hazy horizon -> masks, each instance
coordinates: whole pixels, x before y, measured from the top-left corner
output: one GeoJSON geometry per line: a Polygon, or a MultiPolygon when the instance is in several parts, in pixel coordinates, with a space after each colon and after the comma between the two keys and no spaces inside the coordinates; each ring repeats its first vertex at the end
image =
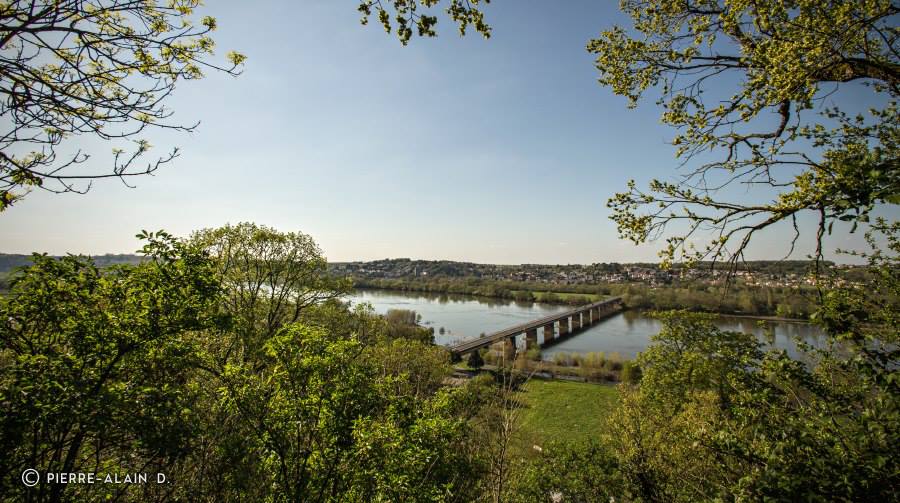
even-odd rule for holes
{"type": "MultiPolygon", "coordinates": [[[[660,260],[608,261],[553,263],[545,262],[523,262],[517,263],[483,262],[462,259],[434,258],[421,258],[402,256],[377,258],[361,260],[335,260],[328,258],[326,253],[326,259],[329,264],[364,262],[372,262],[388,260],[398,260],[421,261],[439,262],[443,261],[463,263],[469,263],[477,265],[522,266],[532,265],[541,266],[559,266],[588,265],[606,263],[616,263],[624,265],[642,263],[658,264],[660,260]]],[[[116,252],[84,253],[80,254],[94,257],[124,255],[139,255],[138,250],[130,252],[116,252]]],[[[798,257],[787,259],[772,259],[746,260],[746,262],[770,262],[793,261],[806,261],[811,259],[798,257]]],[[[837,264],[861,264],[860,260],[838,260],[826,259],[837,264]]],[[[0,255],[29,255],[33,252],[23,253],[0,250],[0,255]]],[[[35,251],[39,253],[46,253],[53,256],[59,256],[66,255],[66,253],[54,253],[35,251]]],[[[724,262],[722,259],[717,262],[724,262]]]]}

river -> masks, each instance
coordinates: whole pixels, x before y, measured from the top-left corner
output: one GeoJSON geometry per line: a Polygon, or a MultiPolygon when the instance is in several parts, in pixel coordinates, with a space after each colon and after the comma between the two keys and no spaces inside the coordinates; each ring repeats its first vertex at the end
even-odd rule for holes
{"type": "MultiPolygon", "coordinates": [[[[482,333],[489,333],[532,320],[571,309],[567,306],[495,299],[463,295],[451,295],[375,290],[356,290],[348,299],[354,304],[367,302],[380,314],[392,309],[412,310],[421,315],[421,324],[435,329],[435,342],[446,345],[477,337],[482,333]]],[[[600,321],[581,333],[544,350],[542,358],[549,359],[557,352],[593,352],[618,353],[622,358],[631,359],[646,348],[652,336],[659,332],[661,322],[636,311],[625,311],[600,321]]],[[[819,328],[810,324],[780,321],[767,321],[722,315],[716,323],[721,329],[754,333],[768,345],[785,349],[794,357],[798,355],[796,340],[820,347],[824,339],[819,328]]]]}

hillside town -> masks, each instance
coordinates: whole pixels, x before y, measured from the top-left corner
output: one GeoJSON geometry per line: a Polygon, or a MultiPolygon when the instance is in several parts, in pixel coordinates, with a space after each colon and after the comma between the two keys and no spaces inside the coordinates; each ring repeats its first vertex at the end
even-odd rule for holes
{"type": "MultiPolygon", "coordinates": [[[[570,285],[638,283],[654,286],[659,286],[682,282],[697,282],[718,283],[724,281],[731,274],[733,278],[747,285],[756,286],[783,287],[808,285],[813,283],[812,273],[815,265],[813,261],[758,261],[741,263],[734,271],[724,264],[701,263],[694,268],[674,267],[666,271],[653,263],[634,263],[630,264],[610,263],[551,265],[532,264],[512,265],[479,264],[467,262],[416,260],[403,258],[360,262],[329,263],[330,274],[364,279],[395,279],[476,278],[484,280],[550,283],[570,285]]],[[[820,263],[820,270],[840,271],[846,276],[852,277],[863,269],[850,265],[837,265],[832,262],[820,263]]]]}

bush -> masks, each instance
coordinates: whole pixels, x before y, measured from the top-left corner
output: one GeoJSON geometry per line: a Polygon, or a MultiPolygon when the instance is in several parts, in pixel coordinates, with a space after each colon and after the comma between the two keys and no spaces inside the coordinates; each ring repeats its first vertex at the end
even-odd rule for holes
{"type": "Polygon", "coordinates": [[[532,291],[518,291],[514,296],[514,300],[526,302],[535,300],[532,291]]]}
{"type": "Polygon", "coordinates": [[[605,367],[607,360],[604,352],[590,352],[584,355],[583,365],[590,368],[601,369],[605,367]]]}
{"type": "Polygon", "coordinates": [[[533,361],[541,361],[541,351],[538,347],[527,350],[525,355],[526,359],[533,361]]]}
{"type": "Polygon", "coordinates": [[[559,303],[562,301],[561,297],[556,294],[552,292],[546,292],[541,295],[540,301],[546,303],[559,303]]]}
{"type": "Polygon", "coordinates": [[[468,361],[468,366],[473,369],[480,369],[485,363],[480,350],[476,350],[469,354],[468,361]]]}
{"type": "Polygon", "coordinates": [[[572,367],[573,366],[583,366],[584,362],[584,357],[582,354],[576,353],[572,353],[570,357],[572,367]]]}
{"type": "Polygon", "coordinates": [[[642,374],[640,366],[635,361],[626,361],[622,366],[620,374],[620,381],[629,384],[636,384],[640,381],[642,374]]]}
{"type": "Polygon", "coordinates": [[[565,352],[558,352],[553,354],[553,358],[552,360],[555,365],[562,366],[566,366],[570,365],[570,361],[569,354],[565,352]]]}

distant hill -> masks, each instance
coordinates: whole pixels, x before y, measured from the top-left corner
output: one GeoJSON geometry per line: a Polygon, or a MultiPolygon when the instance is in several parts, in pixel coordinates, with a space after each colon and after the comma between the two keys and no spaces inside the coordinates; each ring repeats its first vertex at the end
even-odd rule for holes
{"type": "MultiPolygon", "coordinates": [[[[100,267],[105,267],[118,264],[135,264],[139,263],[144,259],[140,256],[131,254],[106,254],[92,257],[96,265],[100,267]]],[[[31,264],[31,255],[17,254],[8,254],[0,253],[0,273],[4,273],[9,272],[21,267],[27,266],[31,264]]]]}
{"type": "MultiPolygon", "coordinates": [[[[329,262],[329,270],[335,275],[368,275],[392,277],[415,277],[420,276],[443,277],[501,277],[517,273],[528,273],[540,275],[553,274],[566,271],[588,271],[594,273],[617,273],[627,270],[644,269],[650,271],[658,271],[658,263],[608,263],[553,265],[545,264],[498,265],[442,260],[412,260],[407,258],[378,260],[365,262],[329,262]]],[[[784,261],[750,261],[739,264],[738,270],[764,274],[805,274],[812,268],[812,262],[805,260],[786,260],[784,261]]],[[[131,254],[105,254],[92,257],[96,264],[101,267],[119,264],[137,264],[143,260],[142,256],[131,254]]],[[[31,264],[31,255],[0,253],[0,274],[31,264]]],[[[727,264],[715,264],[706,262],[698,264],[697,269],[702,270],[713,269],[723,271],[727,269],[727,264]]],[[[826,267],[836,266],[833,262],[825,261],[822,265],[826,267]]],[[[680,266],[676,264],[673,271],[679,270],[680,266]]]]}

